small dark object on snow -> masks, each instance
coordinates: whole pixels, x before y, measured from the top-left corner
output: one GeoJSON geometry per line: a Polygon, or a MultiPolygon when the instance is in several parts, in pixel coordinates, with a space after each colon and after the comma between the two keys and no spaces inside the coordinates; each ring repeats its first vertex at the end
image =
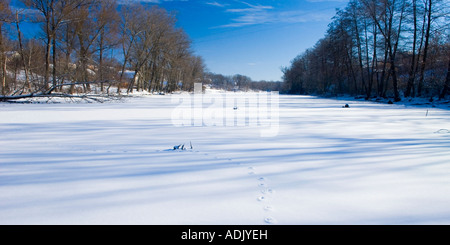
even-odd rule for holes
{"type": "Polygon", "coordinates": [[[343,108],[347,108],[351,107],[347,104],[346,103],[344,107],[343,105],[343,108]]]}
{"type": "Polygon", "coordinates": [[[390,100],[386,103],[391,104],[392,104],[394,103],[390,100]]]}
{"type": "Polygon", "coordinates": [[[239,108],[236,106],[232,109],[237,110],[239,108]]]}
{"type": "MultiPolygon", "coordinates": [[[[177,145],[173,147],[174,152],[176,150],[186,150],[189,148],[185,147],[185,144],[179,144],[181,145],[177,145]]],[[[193,149],[193,146],[191,140],[190,143],[190,149],[193,149]]]]}

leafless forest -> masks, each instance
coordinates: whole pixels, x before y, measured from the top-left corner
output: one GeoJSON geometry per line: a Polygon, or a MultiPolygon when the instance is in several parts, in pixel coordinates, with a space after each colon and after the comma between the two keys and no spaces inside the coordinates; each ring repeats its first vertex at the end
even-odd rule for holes
{"type": "Polygon", "coordinates": [[[194,82],[202,82],[216,88],[232,90],[237,87],[241,90],[274,90],[296,94],[334,95],[352,95],[367,98],[391,98],[396,101],[410,97],[445,98],[450,89],[450,19],[448,0],[351,0],[346,8],[338,10],[331,23],[325,36],[312,47],[294,59],[289,67],[283,68],[284,83],[269,81],[253,81],[248,77],[241,75],[226,76],[209,72],[202,58],[193,52],[191,41],[183,29],[176,26],[176,15],[160,7],[138,4],[118,4],[117,0],[20,0],[26,8],[11,8],[8,0],[0,2],[0,29],[1,99],[6,100],[38,96],[78,96],[82,94],[100,94],[105,95],[146,91],[153,93],[169,93],[175,91],[192,91],[194,82]],[[29,38],[25,34],[24,26],[31,24],[39,29],[37,37],[29,38]]]}
{"type": "Polygon", "coordinates": [[[279,89],[280,83],[262,81],[258,83],[243,75],[226,76],[207,72],[203,59],[193,53],[190,39],[183,29],[176,27],[176,16],[160,7],[137,4],[120,4],[115,0],[19,0],[27,7],[20,9],[10,7],[9,1],[2,0],[0,7],[0,34],[1,96],[3,100],[40,96],[77,96],[81,94],[101,94],[105,95],[146,91],[153,93],[169,93],[175,91],[192,91],[194,82],[213,83],[214,87],[230,90],[239,85],[244,89],[279,89]],[[23,26],[30,23],[40,30],[40,35],[35,38],[27,38],[23,26]]]}
{"type": "Polygon", "coordinates": [[[175,27],[175,19],[173,15],[158,7],[145,7],[141,5],[124,5],[119,8],[115,0],[22,0],[29,8],[25,10],[12,10],[6,1],[2,1],[2,25],[8,24],[10,28],[8,35],[1,35],[2,95],[14,95],[49,94],[53,92],[64,92],[69,94],[89,92],[93,89],[91,85],[96,84],[95,89],[101,92],[111,92],[112,85],[118,93],[124,88],[131,93],[134,89],[153,91],[170,91],[178,89],[189,90],[194,82],[202,77],[204,66],[202,59],[192,54],[188,37],[181,29],[175,27]],[[24,21],[39,24],[41,31],[41,39],[25,39],[20,25],[24,21]],[[15,31],[11,30],[11,25],[15,26],[15,31]],[[117,55],[123,58],[118,60],[117,55]]]}
{"type": "Polygon", "coordinates": [[[399,102],[402,98],[417,97],[436,97],[443,98],[449,93],[450,51],[450,27],[449,2],[444,0],[351,0],[345,9],[337,11],[325,37],[317,42],[315,46],[295,58],[290,67],[284,68],[284,80],[289,92],[297,94],[312,94],[329,95],[350,94],[367,98],[391,98],[399,102]]]}

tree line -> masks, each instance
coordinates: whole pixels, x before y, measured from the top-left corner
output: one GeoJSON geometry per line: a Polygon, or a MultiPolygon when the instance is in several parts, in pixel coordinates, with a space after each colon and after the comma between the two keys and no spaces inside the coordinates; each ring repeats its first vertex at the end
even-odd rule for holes
{"type": "Polygon", "coordinates": [[[205,72],[204,80],[204,84],[209,84],[212,88],[221,90],[230,91],[240,91],[244,92],[253,91],[276,91],[283,92],[284,86],[283,82],[275,81],[264,81],[266,80],[258,81],[253,81],[250,77],[243,75],[239,74],[233,75],[225,75],[208,72],[205,72]]]}
{"type": "Polygon", "coordinates": [[[403,98],[418,97],[436,97],[443,98],[450,93],[450,21],[449,2],[444,0],[351,0],[345,9],[338,10],[331,22],[325,36],[312,47],[292,60],[290,67],[283,68],[284,76],[283,78],[287,92],[297,94],[338,95],[346,94],[364,97],[368,99],[376,97],[389,98],[399,101],[403,98]]]}
{"type": "Polygon", "coordinates": [[[202,58],[193,54],[188,36],[181,28],[176,27],[176,19],[175,15],[156,5],[134,4],[120,4],[115,0],[20,0],[24,8],[11,8],[9,0],[0,0],[0,61],[1,97],[6,98],[17,98],[37,95],[89,93],[93,92],[100,93],[147,91],[154,93],[169,92],[176,90],[193,90],[194,83],[202,80],[205,68],[202,58]],[[31,23],[39,28],[39,34],[31,38],[24,35],[24,26],[31,23]]]}

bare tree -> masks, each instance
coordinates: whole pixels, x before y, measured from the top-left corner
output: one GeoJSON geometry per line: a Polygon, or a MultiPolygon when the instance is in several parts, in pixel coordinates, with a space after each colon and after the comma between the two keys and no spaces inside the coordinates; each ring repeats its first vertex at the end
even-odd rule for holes
{"type": "Polygon", "coordinates": [[[41,15],[37,17],[43,22],[43,28],[46,39],[46,47],[44,79],[44,85],[46,90],[49,90],[50,70],[51,63],[53,63],[52,72],[52,79],[53,89],[57,88],[58,86],[56,74],[56,36],[58,31],[62,24],[68,21],[73,21],[78,17],[72,14],[82,6],[89,4],[93,0],[21,0],[28,6],[39,11],[41,15]]]}
{"type": "Polygon", "coordinates": [[[412,0],[412,9],[413,35],[412,40],[413,44],[412,45],[411,60],[409,73],[408,78],[407,87],[405,93],[405,97],[415,96],[415,87],[416,65],[416,56],[417,34],[417,29],[418,31],[417,24],[417,0],[412,0]]]}
{"type": "MultiPolygon", "coordinates": [[[[120,12],[120,41],[122,49],[122,58],[123,60],[121,69],[120,76],[117,88],[117,92],[120,93],[127,66],[130,62],[132,54],[132,48],[138,40],[138,36],[142,32],[143,28],[141,27],[142,23],[141,20],[143,20],[145,13],[143,10],[144,9],[142,5],[134,4],[132,5],[127,5],[123,6],[120,12]]],[[[136,75],[136,71],[133,79],[135,79],[137,74],[136,75]]]]}
{"type": "Polygon", "coordinates": [[[8,13],[9,5],[2,1],[0,14],[2,26],[5,20],[4,16],[11,16],[8,20],[15,28],[17,35],[8,37],[16,43],[12,58],[7,62],[3,34],[0,40],[2,71],[2,94],[6,95],[6,65],[9,64],[17,79],[20,72],[25,72],[25,81],[14,82],[13,86],[16,92],[0,98],[15,99],[37,96],[74,96],[75,91],[87,93],[91,91],[92,86],[104,93],[106,83],[108,93],[111,86],[117,83],[117,92],[123,86],[125,70],[134,70],[134,79],[127,81],[128,93],[135,89],[156,92],[170,92],[180,89],[190,89],[196,81],[202,81],[205,67],[201,58],[192,55],[190,39],[181,28],[177,28],[175,15],[160,7],[137,4],[118,5],[116,0],[21,0],[31,11],[17,12],[12,16],[8,13]],[[25,17],[41,25],[44,39],[40,40],[36,39],[27,40],[22,33],[22,22],[25,17]],[[121,44],[122,52],[122,65],[117,61],[114,52],[121,44]],[[31,62],[42,58],[43,62],[31,62]],[[38,76],[41,82],[34,82],[38,76]],[[66,94],[68,85],[70,95],[66,94]]]}
{"type": "Polygon", "coordinates": [[[28,64],[25,59],[25,50],[24,50],[22,37],[23,35],[20,29],[20,23],[21,21],[19,17],[19,11],[16,10],[15,15],[15,19],[14,21],[16,26],[18,42],[19,46],[19,52],[21,59],[25,75],[25,82],[22,90],[25,90],[23,89],[28,88],[29,92],[31,92],[31,86],[29,77],[29,73],[28,64]]]}
{"type": "Polygon", "coordinates": [[[5,0],[0,1],[0,63],[2,72],[1,73],[1,78],[0,76],[1,81],[2,91],[1,90],[2,95],[6,95],[6,91],[7,83],[6,85],[7,69],[7,61],[6,54],[5,41],[3,35],[3,26],[5,22],[9,19],[10,15],[9,1],[5,0]]]}
{"type": "Polygon", "coordinates": [[[315,46],[297,57],[291,62],[291,66],[283,69],[286,87],[293,93],[305,93],[326,94],[339,92],[360,95],[364,94],[365,98],[370,98],[372,94],[372,87],[375,83],[378,96],[384,97],[393,96],[394,101],[401,101],[401,90],[406,97],[418,95],[438,95],[445,91],[448,50],[448,41],[444,37],[448,32],[448,5],[439,0],[384,0],[380,1],[370,0],[352,0],[345,9],[339,10],[333,20],[325,37],[317,42],[315,46]],[[423,88],[427,89],[425,94],[423,88]]]}
{"type": "MultiPolygon", "coordinates": [[[[433,0],[426,0],[426,5],[425,10],[426,16],[427,22],[426,20],[425,41],[420,69],[418,84],[418,86],[417,91],[419,97],[420,95],[421,97],[424,84],[424,77],[425,69],[427,61],[430,36],[432,17],[432,13],[434,5],[433,4],[433,0]]],[[[424,24],[425,26],[425,22],[424,20],[424,24]]]]}
{"type": "MultiPolygon", "coordinates": [[[[93,19],[96,19],[94,28],[100,31],[98,37],[96,41],[96,51],[98,54],[97,73],[97,78],[100,82],[101,92],[104,92],[104,83],[109,80],[107,73],[107,69],[110,69],[110,67],[106,67],[105,60],[105,54],[108,50],[112,50],[118,43],[117,32],[118,34],[118,20],[119,16],[117,10],[117,5],[115,0],[100,0],[95,14],[93,19]]],[[[112,81],[109,81],[110,86],[112,81]]]]}

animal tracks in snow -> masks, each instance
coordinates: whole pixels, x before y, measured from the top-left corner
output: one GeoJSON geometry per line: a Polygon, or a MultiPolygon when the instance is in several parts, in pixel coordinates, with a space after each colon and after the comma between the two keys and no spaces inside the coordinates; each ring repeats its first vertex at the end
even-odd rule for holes
{"type": "Polygon", "coordinates": [[[253,170],[255,169],[253,167],[249,167],[248,170],[249,170],[248,174],[251,175],[255,175],[255,172],[253,170]]]}
{"type": "MultiPolygon", "coordinates": [[[[256,197],[257,202],[262,203],[263,205],[262,209],[268,214],[274,210],[273,206],[269,204],[272,198],[273,198],[274,190],[268,185],[266,177],[260,176],[256,178],[256,179],[258,183],[257,185],[260,195],[256,197]]],[[[265,216],[263,221],[267,224],[274,224],[276,223],[276,219],[269,215],[265,216]]],[[[257,172],[254,167],[248,167],[248,175],[252,176],[257,175],[257,172]]]]}
{"type": "Polygon", "coordinates": [[[269,184],[270,180],[265,177],[259,173],[256,167],[245,164],[240,163],[239,161],[235,161],[231,158],[205,152],[193,151],[189,149],[182,150],[176,149],[166,149],[165,152],[193,152],[211,160],[215,161],[220,160],[218,161],[228,162],[235,165],[244,167],[247,172],[247,176],[251,177],[253,180],[255,193],[257,193],[255,196],[255,204],[258,204],[264,216],[260,220],[266,224],[276,224],[277,220],[272,216],[273,212],[275,209],[271,203],[274,197],[275,191],[269,184]]]}
{"type": "Polygon", "coordinates": [[[269,224],[277,223],[276,222],[276,220],[275,219],[271,217],[268,217],[264,219],[265,222],[269,224]]]}

